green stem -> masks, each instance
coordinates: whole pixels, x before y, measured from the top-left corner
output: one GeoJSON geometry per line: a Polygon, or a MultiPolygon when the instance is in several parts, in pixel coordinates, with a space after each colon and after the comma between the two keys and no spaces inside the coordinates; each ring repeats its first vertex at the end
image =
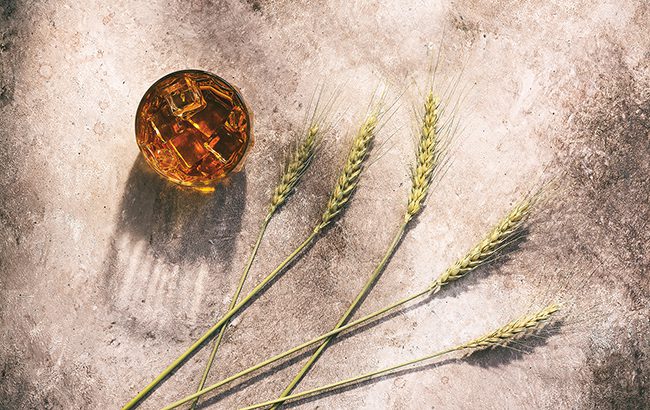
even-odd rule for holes
{"type": "MultiPolygon", "coordinates": [[[[236,304],[258,251],[260,245],[273,213],[269,213],[262,224],[255,244],[240,278],[237,288],[233,296],[230,304],[227,310],[232,310],[236,304]]],[[[197,389],[197,391],[201,391],[205,385],[206,382],[217,352],[226,330],[229,322],[228,320],[222,327],[215,341],[204,371],[197,389]]],[[[198,397],[190,407],[191,410],[195,409],[198,402],[198,397]]]]}
{"type": "Polygon", "coordinates": [[[171,373],[176,369],[190,356],[206,341],[211,337],[270,282],[306,248],[310,245],[321,231],[316,228],[305,240],[302,244],[297,247],[278,267],[266,277],[241,301],[232,309],[227,312],[221,319],[164,370],[141,391],[122,408],[122,410],[132,409],[136,405],[171,373]]]}
{"type": "Polygon", "coordinates": [[[377,376],[394,371],[407,366],[430,360],[443,355],[448,354],[461,349],[463,347],[458,346],[447,349],[425,356],[395,365],[354,377],[346,379],[333,383],[294,394],[289,395],[276,399],[238,409],[241,410],[250,410],[276,404],[281,404],[287,400],[291,400],[320,393],[324,391],[333,389],[377,376]]]}
{"type": "MultiPolygon", "coordinates": [[[[334,328],[335,330],[344,325],[370,290],[382,272],[397,248],[403,236],[409,220],[405,218],[383,257],[362,289],[338,322],[334,328]]],[[[282,393],[280,398],[285,397],[290,394],[295,387],[302,379],[310,369],[330,343],[335,338],[335,334],[325,339],[282,393]]],[[[281,406],[282,400],[271,406],[271,410],[274,410],[281,406]]]]}
{"type": "Polygon", "coordinates": [[[424,290],[402,299],[390,305],[349,323],[336,329],[330,331],[309,341],[303,343],[240,372],[228,377],[193,394],[183,398],[165,407],[164,410],[170,410],[197,398],[209,392],[260,369],[310,346],[329,337],[343,332],[355,326],[359,325],[385,313],[403,305],[413,300],[428,294],[432,291],[429,287],[424,290]]]}

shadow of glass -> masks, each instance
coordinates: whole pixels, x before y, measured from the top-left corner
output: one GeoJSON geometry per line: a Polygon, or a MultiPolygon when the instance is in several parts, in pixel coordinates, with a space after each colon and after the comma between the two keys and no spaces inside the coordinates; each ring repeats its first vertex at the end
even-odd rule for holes
{"type": "MultiPolygon", "coordinates": [[[[103,265],[104,296],[116,307],[128,308],[131,301],[144,302],[144,299],[152,296],[165,298],[176,289],[180,297],[182,288],[181,281],[196,280],[196,267],[202,264],[209,266],[209,276],[230,270],[235,250],[236,240],[241,231],[242,217],[246,202],[246,174],[242,171],[217,187],[214,192],[208,193],[177,186],[166,181],[154,172],[139,154],[131,169],[122,198],[110,243],[110,248],[103,265]],[[115,300],[127,294],[126,300],[115,300]],[[185,268],[195,268],[186,272],[185,268]],[[153,292],[151,282],[155,282],[153,292]]],[[[201,296],[192,293],[192,298],[201,296]]]]}

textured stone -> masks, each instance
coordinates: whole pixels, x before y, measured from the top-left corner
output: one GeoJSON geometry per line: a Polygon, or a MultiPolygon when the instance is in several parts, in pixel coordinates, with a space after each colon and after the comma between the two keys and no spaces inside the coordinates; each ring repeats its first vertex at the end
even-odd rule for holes
{"type": "MultiPolygon", "coordinates": [[[[405,205],[413,147],[413,107],[419,106],[430,65],[441,50],[436,76],[441,87],[455,85],[460,125],[449,167],[379,282],[356,315],[371,311],[422,287],[473,244],[516,200],[545,176],[556,176],[559,189],[533,220],[528,237],[513,254],[400,314],[344,337],[330,347],[298,389],[311,387],[426,353],[477,335],[533,306],[555,298],[565,302],[566,319],[546,337],[513,350],[487,352],[467,360],[430,365],[295,405],[301,408],[366,409],[479,408],[649,408],[649,286],[650,152],[648,120],[650,113],[650,12],[646,1],[595,2],[415,1],[356,2],[234,1],[17,1],[0,1],[0,116],[2,177],[0,181],[0,404],[10,408],[115,408],[124,403],[207,328],[227,306],[266,209],[269,196],[294,134],[300,132],[314,88],[341,89],[331,114],[337,121],[295,195],[273,221],[244,292],[249,290],[307,235],[321,212],[355,127],[379,82],[390,84],[389,103],[399,96],[395,112],[384,127],[370,167],[343,218],[235,321],[221,348],[211,377],[213,381],[331,328],[364,283],[396,229],[405,205]],[[133,125],[138,102],[151,83],[167,73],[191,67],[213,72],[239,87],[255,117],[256,144],[244,168],[209,195],[182,190],[166,182],[146,166],[134,142],[133,125]]],[[[212,408],[231,408],[276,396],[302,364],[296,359],[211,398],[212,408]]],[[[141,408],[156,408],[194,390],[208,352],[205,348],[163,385],[141,408]]]]}

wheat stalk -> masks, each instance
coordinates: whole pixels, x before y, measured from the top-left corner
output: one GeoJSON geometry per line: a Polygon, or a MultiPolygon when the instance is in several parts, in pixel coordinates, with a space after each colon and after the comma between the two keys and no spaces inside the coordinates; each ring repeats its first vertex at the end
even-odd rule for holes
{"type": "Polygon", "coordinates": [[[174,408],[258,370],[285,358],[308,347],[337,335],[349,329],[363,324],[373,319],[396,309],[416,299],[437,293],[443,286],[463,277],[492,258],[498,250],[511,241],[519,233],[535,204],[534,196],[525,198],[516,204],[508,214],[500,220],[488,234],[464,256],[456,261],[426,288],[365,316],[355,320],[299,345],[228,377],[172,404],[164,409],[170,409],[174,408]],[[486,243],[492,245],[493,251],[482,258],[476,258],[477,249],[487,249],[486,243]],[[451,275],[450,272],[462,271],[462,273],[451,275]],[[495,236],[494,232],[501,232],[495,236]],[[456,269],[459,265],[463,269],[456,269]]]}
{"type": "Polygon", "coordinates": [[[430,289],[435,293],[442,287],[462,277],[479,266],[491,260],[505,245],[509,243],[520,229],[529,215],[535,201],[536,196],[530,196],[520,201],[492,230],[483,240],[476,245],[462,258],[458,260],[451,266],[430,285],[430,289]]]}
{"type": "MultiPolygon", "coordinates": [[[[364,286],[338,321],[333,330],[343,327],[372,288],[392,256],[396,251],[409,223],[421,210],[428,193],[433,175],[438,164],[439,155],[438,104],[432,90],[430,90],[425,101],[422,123],[416,155],[416,164],[412,170],[411,187],[408,198],[405,216],[386,252],[368,279],[364,286]]],[[[336,335],[332,335],[323,341],[281,394],[280,397],[288,395],[309,371],[336,335]]],[[[335,212],[326,212],[323,216],[323,224],[331,214],[336,214],[336,205],[344,196],[345,188],[336,187],[335,193],[330,200],[330,205],[335,212]]],[[[350,167],[348,172],[343,174],[354,178],[358,171],[356,165],[357,159],[351,156],[348,163],[350,167]]],[[[374,129],[375,123],[368,124],[368,129],[374,129]]],[[[281,403],[272,406],[272,410],[277,409],[281,403]]],[[[338,185],[342,185],[345,179],[341,179],[338,185]]],[[[362,159],[366,154],[359,154],[362,159]]],[[[367,132],[362,129],[361,134],[367,132]]]]}
{"type": "Polygon", "coordinates": [[[273,400],[241,408],[238,410],[251,410],[272,405],[286,401],[311,396],[382,375],[393,372],[402,368],[433,359],[456,351],[467,350],[473,352],[478,350],[500,346],[507,346],[513,342],[538,331],[544,326],[559,309],[559,305],[553,303],[533,314],[524,316],[505,325],[483,336],[466,343],[462,344],[415,359],[385,368],[312,389],[273,400]]]}
{"type": "MultiPolygon", "coordinates": [[[[297,145],[287,160],[279,182],[272,194],[267,214],[262,224],[256,241],[238,283],[237,287],[227,310],[233,309],[236,305],[270,221],[275,213],[287,200],[305,172],[309,167],[315,154],[317,144],[321,136],[321,125],[315,120],[308,129],[301,143],[297,145]]],[[[228,321],[222,327],[214,343],[198,386],[196,391],[201,391],[204,387],[218,350],[227,328],[228,321]]],[[[198,397],[189,408],[195,409],[198,402],[198,397]]]]}
{"type": "MultiPolygon", "coordinates": [[[[375,135],[375,131],[380,115],[379,106],[371,112],[354,138],[351,150],[342,172],[333,191],[323,216],[310,235],[295,249],[247,295],[231,309],[226,312],[220,320],[209,329],[141,391],[121,409],[127,410],[132,408],[136,405],[171,373],[180,366],[209,339],[218,331],[254,297],[264,289],[268,284],[300,255],[319,235],[324,227],[331,223],[347,204],[356,188],[375,135]]],[[[197,394],[193,398],[201,395],[197,394]]]]}

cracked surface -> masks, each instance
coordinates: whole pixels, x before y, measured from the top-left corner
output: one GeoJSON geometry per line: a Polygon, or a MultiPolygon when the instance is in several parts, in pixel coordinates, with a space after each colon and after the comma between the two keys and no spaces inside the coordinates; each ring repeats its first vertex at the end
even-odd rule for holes
{"type": "MultiPolygon", "coordinates": [[[[526,239],[513,254],[438,293],[437,297],[343,338],[329,348],[298,389],[304,389],[402,361],[476,336],[550,299],[565,301],[566,317],[545,336],[520,346],[527,352],[498,350],[418,368],[285,407],[377,409],[464,408],[649,408],[649,378],[650,200],[650,11],[644,1],[602,2],[326,2],[252,1],[82,2],[0,1],[0,185],[0,408],[115,408],[128,400],[215,321],[229,303],[294,133],[300,132],[312,92],[319,82],[331,89],[343,85],[335,109],[338,120],[296,193],[273,221],[244,291],[249,290],[307,236],[323,208],[351,136],[379,82],[388,83],[400,106],[380,133],[382,141],[345,216],[236,320],[224,340],[210,380],[215,381],[330,329],[357,293],[393,235],[405,207],[413,145],[413,106],[418,106],[432,57],[443,44],[438,77],[447,85],[463,70],[458,86],[462,132],[456,139],[449,170],[432,192],[426,208],[356,317],[420,289],[480,238],[514,201],[545,177],[555,177],[556,191],[534,217],[526,239]],[[185,67],[210,70],[238,86],[253,112],[256,143],[244,169],[211,195],[182,191],[163,182],[139,158],[132,125],[140,96],[160,76],[185,67]]],[[[277,396],[301,365],[300,357],[211,398],[208,408],[234,408],[277,396]]],[[[203,349],[140,407],[156,408],[195,390],[209,349],[203,349]]]]}

